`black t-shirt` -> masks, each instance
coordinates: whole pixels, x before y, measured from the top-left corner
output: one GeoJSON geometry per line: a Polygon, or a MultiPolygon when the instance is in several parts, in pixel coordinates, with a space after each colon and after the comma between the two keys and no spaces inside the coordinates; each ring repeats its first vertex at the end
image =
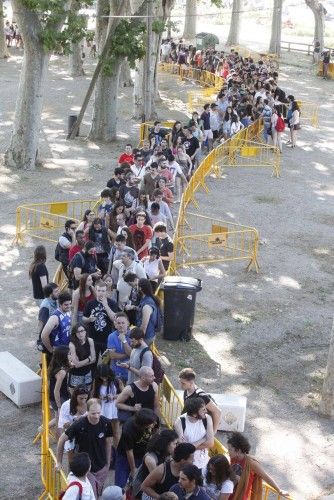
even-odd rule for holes
{"type": "Polygon", "coordinates": [[[152,429],[147,428],[143,430],[138,428],[135,424],[135,417],[130,417],[124,424],[122,428],[122,432],[120,440],[117,449],[118,453],[125,456],[127,450],[133,450],[134,456],[137,458],[143,458],[146,452],[147,443],[150,439],[152,435],[152,429]]]}
{"type": "Polygon", "coordinates": [[[123,179],[120,180],[120,182],[115,182],[117,181],[113,178],[111,178],[107,183],[107,187],[111,189],[112,188],[117,188],[119,190],[122,185],[125,185],[126,181],[123,179]]]}
{"type": "Polygon", "coordinates": [[[43,289],[41,284],[40,277],[45,276],[46,276],[47,280],[47,284],[49,282],[49,278],[48,271],[45,264],[44,263],[41,263],[37,264],[34,271],[33,271],[31,279],[32,279],[33,293],[34,300],[35,299],[44,299],[43,289]]]}
{"type": "Polygon", "coordinates": [[[186,138],[185,140],[184,138],[183,145],[185,146],[186,152],[190,157],[192,156],[199,147],[200,146],[199,143],[198,139],[196,137],[192,136],[190,139],[186,138]]]}
{"type": "MultiPolygon", "coordinates": [[[[159,249],[161,257],[162,256],[168,256],[168,254],[173,252],[174,250],[174,246],[171,238],[167,235],[166,238],[161,239],[159,238],[156,239],[155,246],[159,249]]],[[[162,260],[165,269],[168,270],[169,265],[169,261],[162,260]]]]}
{"type": "Polygon", "coordinates": [[[112,432],[111,421],[105,417],[101,416],[98,424],[92,425],[89,421],[87,415],[76,420],[65,432],[71,441],[74,437],[79,452],[87,452],[91,460],[91,471],[96,472],[102,469],[106,464],[106,438],[113,436],[112,432]]]}
{"type": "Polygon", "coordinates": [[[135,186],[127,187],[129,186],[123,185],[122,185],[119,190],[120,198],[123,200],[126,207],[129,208],[131,207],[135,199],[139,198],[139,188],[135,186]]]}
{"type": "MultiPolygon", "coordinates": [[[[93,340],[98,342],[107,343],[107,339],[109,334],[114,330],[114,324],[110,319],[102,303],[97,300],[98,299],[93,299],[87,303],[84,309],[83,315],[88,318],[93,314],[96,318],[94,322],[89,323],[89,335],[93,340]]],[[[115,313],[119,311],[119,309],[116,302],[109,298],[107,299],[110,309],[115,313]]]]}
{"type": "Polygon", "coordinates": [[[96,258],[94,255],[86,254],[82,253],[84,252],[77,252],[73,257],[70,263],[72,269],[76,268],[80,268],[82,271],[82,273],[86,273],[90,274],[95,272],[97,268],[96,263],[96,258]]]}
{"type": "Polygon", "coordinates": [[[200,397],[204,400],[205,404],[206,405],[210,403],[210,401],[212,401],[211,397],[201,389],[200,388],[196,388],[196,390],[191,394],[189,396],[185,390],[183,395],[184,403],[187,399],[192,398],[200,397]]]}

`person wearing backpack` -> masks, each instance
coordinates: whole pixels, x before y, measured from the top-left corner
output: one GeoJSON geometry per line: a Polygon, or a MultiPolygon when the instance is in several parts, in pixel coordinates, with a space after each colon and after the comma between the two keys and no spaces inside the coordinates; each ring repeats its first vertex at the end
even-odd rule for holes
{"type": "Polygon", "coordinates": [[[207,412],[208,412],[212,419],[213,423],[214,434],[216,434],[221,418],[221,411],[213,399],[211,395],[207,393],[198,387],[195,382],[196,374],[192,368],[184,368],[179,374],[179,381],[180,385],[184,392],[183,397],[184,403],[191,398],[195,398],[200,397],[204,400],[206,407],[207,412]]]}
{"type": "Polygon", "coordinates": [[[197,466],[201,471],[205,469],[209,460],[209,448],[214,447],[214,436],[212,419],[207,413],[205,401],[200,397],[186,399],[184,409],[185,413],[176,419],[174,424],[174,428],[178,435],[181,442],[187,442],[192,444],[196,447],[193,464],[197,466]]]}
{"type": "Polygon", "coordinates": [[[91,484],[87,477],[91,467],[91,461],[87,452],[82,452],[74,455],[69,464],[70,473],[67,478],[68,485],[65,491],[60,494],[59,500],[95,500],[94,492],[91,484]]]}
{"type": "Polygon", "coordinates": [[[155,341],[156,335],[162,328],[162,314],[160,306],[160,301],[153,293],[151,284],[148,279],[143,278],[138,281],[138,290],[141,297],[137,310],[136,317],[136,326],[142,329],[145,335],[144,339],[147,345],[149,346],[155,341]]]}
{"type": "Polygon", "coordinates": [[[271,119],[272,138],[274,146],[279,148],[280,153],[282,153],[282,133],[284,132],[285,128],[285,124],[284,119],[283,119],[278,107],[274,107],[273,109],[273,113],[271,119]]]}
{"type": "Polygon", "coordinates": [[[69,261],[69,250],[71,246],[75,244],[75,239],[76,221],[70,219],[65,222],[65,231],[60,237],[57,244],[55,251],[55,259],[61,263],[65,274],[67,277],[67,268],[69,261]]]}

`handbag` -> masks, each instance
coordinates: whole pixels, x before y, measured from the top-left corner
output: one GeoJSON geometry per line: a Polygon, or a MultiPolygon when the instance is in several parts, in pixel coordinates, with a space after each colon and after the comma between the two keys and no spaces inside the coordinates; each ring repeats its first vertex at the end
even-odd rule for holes
{"type": "Polygon", "coordinates": [[[294,130],[300,130],[301,128],[300,123],[298,123],[293,126],[294,130]]]}

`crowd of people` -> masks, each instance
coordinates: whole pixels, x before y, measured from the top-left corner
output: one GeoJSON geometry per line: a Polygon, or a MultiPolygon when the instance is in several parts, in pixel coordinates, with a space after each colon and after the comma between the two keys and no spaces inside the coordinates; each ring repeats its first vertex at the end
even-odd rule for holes
{"type": "Polygon", "coordinates": [[[16,48],[21,48],[23,47],[23,43],[21,34],[19,29],[17,23],[10,22],[8,19],[5,23],[4,27],[5,39],[7,47],[11,47],[15,45],[16,48]]]}
{"type": "Polygon", "coordinates": [[[63,496],[65,500],[81,498],[85,500],[97,498],[121,500],[126,492],[127,498],[181,499],[222,500],[247,498],[251,489],[259,488],[262,478],[282,495],[286,495],[250,454],[250,446],[246,438],[239,433],[232,433],[228,440],[230,463],[224,455],[209,456],[222,414],[211,395],[196,386],[196,373],[190,368],[183,369],[178,376],[184,403],[182,415],[174,421],[174,430],[165,429],[160,414],[158,391],[164,372],[161,362],[150,348],[163,325],[163,311],[155,292],[174,259],[172,234],[176,212],[175,207],[203,152],[213,147],[213,139],[229,137],[230,132],[225,122],[240,123],[245,111],[250,121],[260,116],[270,104],[278,97],[283,102],[282,91],[277,85],[277,75],[265,72],[259,62],[256,66],[234,54],[225,58],[229,68],[225,85],[219,94],[216,106],[205,106],[202,113],[194,113],[186,125],[176,122],[171,130],[163,128],[160,121],[155,122],[147,138],[139,148],[126,145],[95,209],[87,209],[81,222],[68,219],[55,249],[55,259],[60,262],[68,281],[68,289],[61,291],[56,283],[50,282],[45,248],[42,244],[35,248],[29,274],[32,281],[34,298],[39,307],[38,348],[47,355],[50,404],[55,414],[49,425],[55,428],[57,439],[57,468],[63,467],[64,454],[68,456],[69,485],[63,496]],[[258,116],[251,114],[249,106],[250,96],[257,102],[258,116]],[[115,470],[113,486],[104,487],[111,468],[115,470]],[[222,111],[226,119],[213,121],[211,116],[222,111]],[[261,112],[257,93],[266,98],[261,112]]]}

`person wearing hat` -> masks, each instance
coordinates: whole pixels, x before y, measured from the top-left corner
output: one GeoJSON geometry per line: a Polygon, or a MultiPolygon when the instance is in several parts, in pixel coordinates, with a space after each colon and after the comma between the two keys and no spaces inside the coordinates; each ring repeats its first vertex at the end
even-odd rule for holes
{"type": "Polygon", "coordinates": [[[104,489],[101,498],[103,500],[125,500],[126,496],[122,489],[118,486],[114,485],[110,486],[109,486],[104,489]]]}

